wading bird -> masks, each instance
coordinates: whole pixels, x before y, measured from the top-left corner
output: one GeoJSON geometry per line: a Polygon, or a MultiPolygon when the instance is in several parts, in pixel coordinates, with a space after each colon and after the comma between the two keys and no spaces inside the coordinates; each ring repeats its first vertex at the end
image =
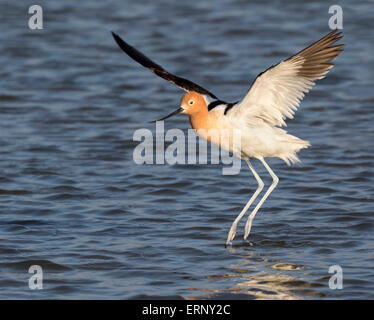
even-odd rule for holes
{"type": "MultiPolygon", "coordinates": [[[[322,79],[333,66],[332,62],[343,50],[343,44],[332,45],[343,37],[340,32],[334,30],[316,42],[287,59],[269,68],[257,76],[246,95],[240,102],[232,103],[227,103],[219,99],[214,94],[200,86],[186,79],[173,75],[141,53],[112,32],[113,37],[121,49],[133,59],[143,66],[187,92],[182,98],[180,108],[160,120],[164,120],[174,115],[181,113],[189,115],[191,125],[198,133],[213,129],[220,131],[227,130],[241,130],[241,151],[233,150],[232,143],[224,147],[246,161],[251,171],[258,183],[258,187],[232,225],[227,238],[226,245],[231,244],[235,236],[238,223],[263,189],[264,183],[251,164],[250,159],[255,158],[261,162],[274,180],[249,216],[245,226],[244,239],[247,239],[251,229],[252,222],[258,210],[276,186],[279,180],[267,163],[264,158],[275,157],[282,159],[288,164],[299,161],[297,154],[300,150],[309,147],[310,143],[289,134],[279,127],[286,126],[285,119],[292,118],[303,97],[313,86],[315,80],[322,79]]],[[[202,137],[224,148],[220,138],[214,140],[206,136],[202,137]]]]}

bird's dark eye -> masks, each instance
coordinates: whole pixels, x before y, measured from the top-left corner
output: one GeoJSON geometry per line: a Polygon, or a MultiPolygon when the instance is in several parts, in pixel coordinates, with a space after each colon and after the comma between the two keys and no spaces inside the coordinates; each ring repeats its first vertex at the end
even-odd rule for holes
{"type": "Polygon", "coordinates": [[[189,100],[188,104],[189,102],[189,105],[193,105],[194,104],[194,100],[189,100]]]}

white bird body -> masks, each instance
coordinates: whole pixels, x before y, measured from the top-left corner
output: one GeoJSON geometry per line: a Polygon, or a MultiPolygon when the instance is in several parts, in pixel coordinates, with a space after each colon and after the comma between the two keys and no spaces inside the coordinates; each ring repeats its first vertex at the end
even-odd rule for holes
{"type": "Polygon", "coordinates": [[[277,184],[279,180],[263,158],[277,157],[283,160],[288,164],[299,161],[297,154],[300,150],[309,147],[310,143],[289,134],[279,127],[286,126],[286,118],[293,118],[294,113],[304,96],[312,87],[317,79],[322,79],[333,66],[332,62],[343,50],[341,45],[332,45],[343,37],[335,30],[296,54],[259,74],[253,83],[249,91],[241,101],[236,103],[226,103],[204,88],[186,79],[173,75],[132,47],[114,33],[114,38],[123,51],[139,63],[158,75],[188,92],[183,96],[180,109],[159,120],[163,120],[175,114],[182,113],[189,115],[191,125],[201,137],[233,153],[246,161],[258,184],[258,188],[233,223],[227,238],[226,245],[231,244],[236,232],[237,224],[263,189],[264,184],[259,176],[250,163],[251,158],[259,159],[274,180],[264,195],[250,214],[245,227],[244,240],[248,237],[254,216],[277,184]],[[235,132],[240,132],[240,143],[239,148],[235,143],[235,132]]]}
{"type": "MultiPolygon", "coordinates": [[[[225,116],[224,112],[227,106],[223,105],[215,108],[209,111],[209,120],[214,123],[214,128],[226,130],[229,132],[229,136],[232,137],[235,135],[234,130],[239,131],[241,140],[240,146],[240,150],[235,149],[231,138],[229,148],[225,147],[219,139],[210,139],[211,142],[234,153],[237,156],[243,159],[255,158],[258,159],[269,157],[277,157],[282,159],[288,164],[299,161],[296,153],[300,150],[309,146],[309,142],[300,139],[294,136],[289,134],[284,130],[278,127],[273,126],[267,122],[260,118],[252,116],[244,116],[239,112],[234,109],[241,106],[234,106],[225,116]]],[[[207,139],[206,131],[202,129],[201,133],[197,131],[201,137],[207,139]]],[[[207,127],[213,127],[211,124],[207,127]]]]}

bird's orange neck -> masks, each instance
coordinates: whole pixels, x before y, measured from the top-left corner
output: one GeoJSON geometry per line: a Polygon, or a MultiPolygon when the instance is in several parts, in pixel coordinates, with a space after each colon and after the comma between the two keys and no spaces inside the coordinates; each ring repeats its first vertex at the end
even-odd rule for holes
{"type": "Polygon", "coordinates": [[[191,125],[198,135],[206,140],[232,152],[233,148],[233,136],[231,128],[224,123],[219,119],[219,113],[215,112],[209,112],[207,107],[199,109],[197,112],[190,114],[190,121],[191,125]]]}
{"type": "Polygon", "coordinates": [[[202,129],[209,130],[210,128],[209,122],[209,118],[208,109],[206,108],[201,108],[200,110],[190,115],[189,117],[192,128],[196,130],[202,129]]]}

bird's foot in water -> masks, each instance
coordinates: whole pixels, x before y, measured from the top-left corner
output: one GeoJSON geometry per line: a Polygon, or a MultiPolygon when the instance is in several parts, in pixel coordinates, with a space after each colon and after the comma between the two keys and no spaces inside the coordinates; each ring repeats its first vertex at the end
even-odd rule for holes
{"type": "Polygon", "coordinates": [[[247,239],[250,233],[252,225],[252,219],[249,218],[247,222],[246,221],[244,236],[244,240],[248,240],[247,239]]]}
{"type": "Polygon", "coordinates": [[[232,241],[235,237],[237,226],[237,224],[233,223],[233,224],[228,234],[227,240],[225,246],[226,247],[230,245],[232,245],[232,241]]]}

